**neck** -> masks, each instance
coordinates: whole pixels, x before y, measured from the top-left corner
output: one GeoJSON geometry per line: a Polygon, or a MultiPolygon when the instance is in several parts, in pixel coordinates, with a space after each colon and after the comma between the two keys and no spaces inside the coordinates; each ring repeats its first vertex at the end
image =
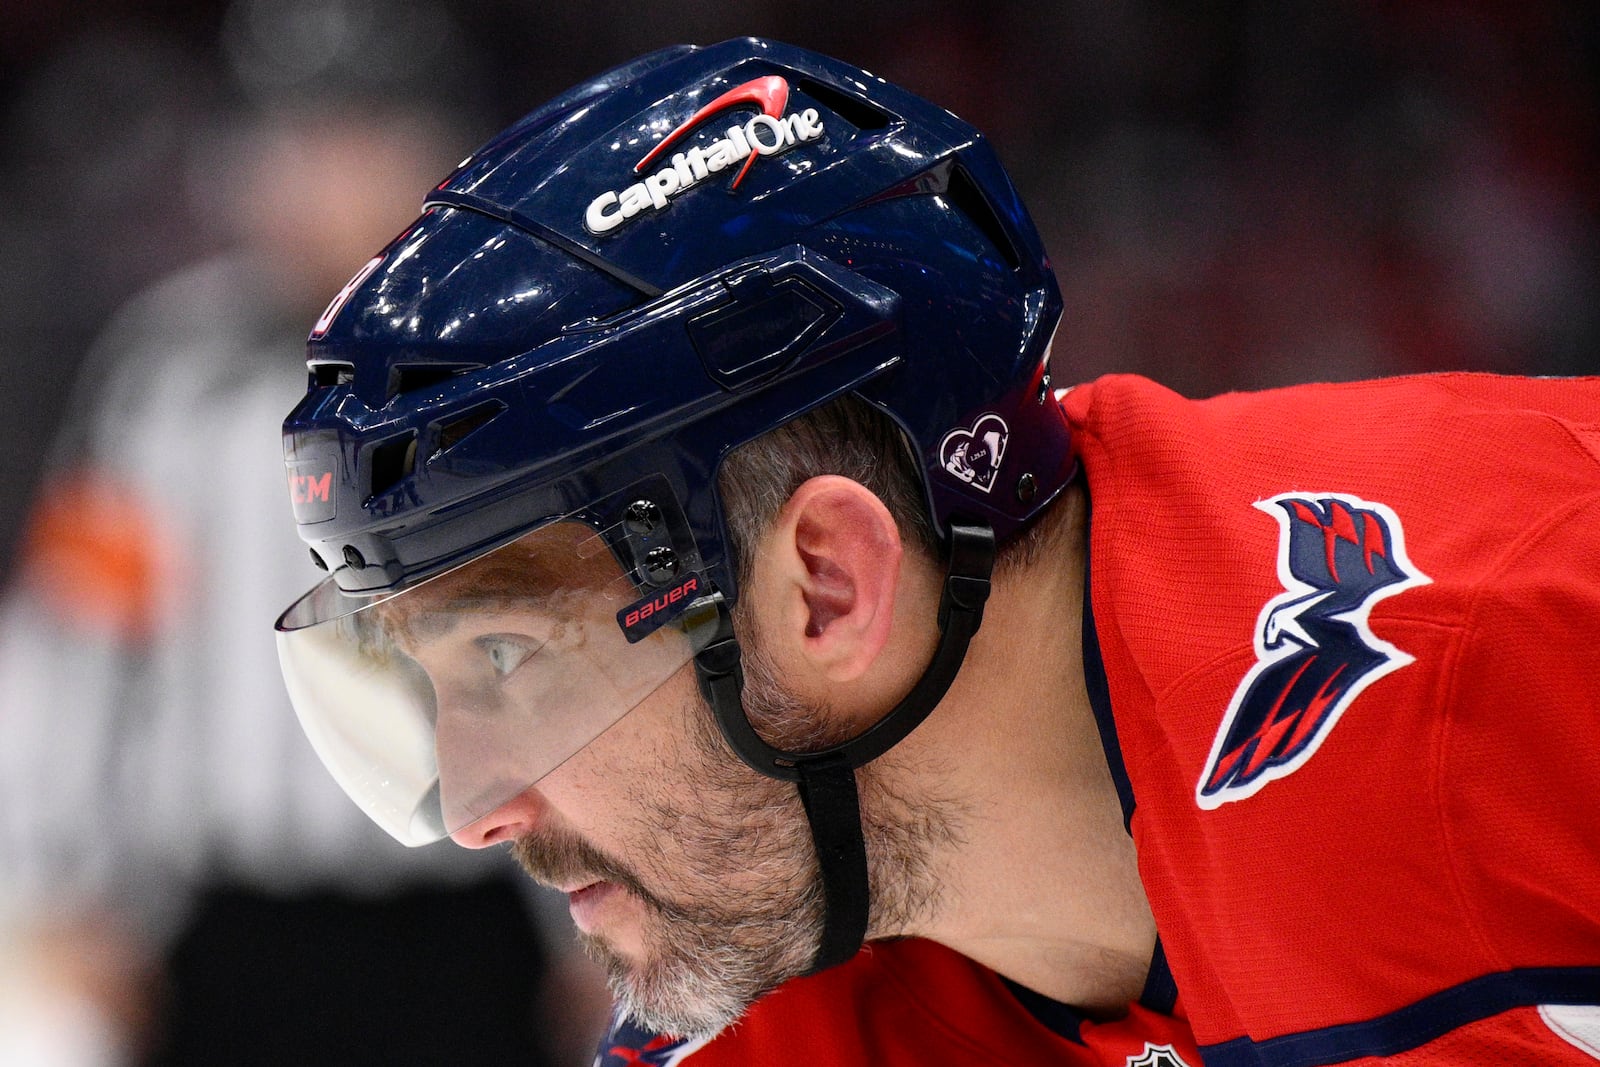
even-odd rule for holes
{"type": "Polygon", "coordinates": [[[940,796],[958,816],[959,828],[934,847],[927,873],[939,889],[928,905],[896,932],[936,939],[1026,987],[1094,1014],[1115,1015],[1140,995],[1154,950],[1155,931],[1083,681],[1081,622],[1086,534],[1082,496],[1074,493],[1057,505],[1035,559],[999,574],[982,625],[954,687],[929,720],[884,762],[902,795],[913,796],[936,781],[940,796]]]}

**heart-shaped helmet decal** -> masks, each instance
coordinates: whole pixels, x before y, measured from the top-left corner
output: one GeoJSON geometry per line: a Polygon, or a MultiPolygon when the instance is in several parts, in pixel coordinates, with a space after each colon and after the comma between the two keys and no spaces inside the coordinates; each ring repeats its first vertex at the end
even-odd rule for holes
{"type": "Polygon", "coordinates": [[[1005,451],[1010,428],[998,414],[986,413],[979,417],[970,429],[955,429],[946,434],[940,443],[940,459],[943,469],[957,479],[986,493],[990,492],[995,483],[1005,451]]]}

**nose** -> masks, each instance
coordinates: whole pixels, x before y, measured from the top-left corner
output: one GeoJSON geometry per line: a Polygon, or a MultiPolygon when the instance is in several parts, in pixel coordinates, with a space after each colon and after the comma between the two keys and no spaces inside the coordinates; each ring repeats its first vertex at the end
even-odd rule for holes
{"type": "Polygon", "coordinates": [[[545,803],[535,788],[529,788],[488,814],[453,832],[450,837],[456,844],[466,848],[479,849],[514,840],[533,829],[541,819],[545,803]]]}

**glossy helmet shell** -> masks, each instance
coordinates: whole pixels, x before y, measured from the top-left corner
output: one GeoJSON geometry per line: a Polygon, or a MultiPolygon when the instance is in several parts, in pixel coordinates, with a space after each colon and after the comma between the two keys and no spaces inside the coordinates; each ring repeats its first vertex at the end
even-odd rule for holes
{"type": "Polygon", "coordinates": [[[476,556],[554,517],[576,514],[604,530],[619,517],[590,511],[645,478],[654,478],[704,572],[730,600],[736,595],[715,474],[729,449],[848,391],[886,412],[904,431],[924,470],[927,501],[941,534],[953,518],[990,524],[1002,542],[1047,505],[1071,475],[1068,434],[1043,366],[1061,299],[1038,236],[1011,183],[981,134],[946,111],[853,66],[768,40],[745,39],[655,52],[568,91],[490,141],[427,196],[422,216],[354,277],[316,324],[308,345],[309,392],[284,423],[290,490],[302,536],[347,592],[394,590],[476,556]]]}

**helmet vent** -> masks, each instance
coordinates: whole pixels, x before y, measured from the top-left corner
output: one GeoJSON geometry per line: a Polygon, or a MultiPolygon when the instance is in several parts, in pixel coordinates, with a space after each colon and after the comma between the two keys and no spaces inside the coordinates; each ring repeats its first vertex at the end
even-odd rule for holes
{"type": "Polygon", "coordinates": [[[388,381],[387,398],[391,399],[397,396],[439,384],[461,374],[481,369],[483,365],[479,363],[450,363],[430,362],[419,364],[396,364],[390,368],[388,381]]]}
{"type": "Polygon", "coordinates": [[[801,91],[829,109],[859,130],[875,130],[884,128],[889,125],[891,117],[888,113],[826,85],[809,80],[801,80],[796,85],[801,91]]]}
{"type": "Polygon", "coordinates": [[[1005,228],[987,199],[964,169],[958,166],[951,169],[945,194],[953,206],[973,222],[994,247],[1011,270],[1017,270],[1021,265],[1021,257],[1011,241],[1005,228]]]}
{"type": "MultiPolygon", "coordinates": [[[[691,340],[711,376],[725,389],[736,390],[751,386],[786,366],[841,314],[839,306],[804,283],[793,279],[778,282],[768,293],[738,300],[701,315],[687,323],[691,340]]],[[[744,286],[753,289],[756,283],[745,281],[744,286]]]]}
{"type": "Polygon", "coordinates": [[[347,362],[317,362],[310,365],[311,382],[312,388],[319,388],[350,384],[354,378],[354,365],[347,362]]]}
{"type": "Polygon", "coordinates": [[[443,424],[437,430],[437,444],[433,454],[428,458],[430,463],[444,453],[453,448],[468,436],[483,426],[506,409],[506,403],[496,400],[478,406],[459,418],[443,424]]]}
{"type": "Polygon", "coordinates": [[[370,459],[371,481],[369,499],[377,498],[410,474],[415,460],[417,435],[414,430],[383,442],[373,448],[370,459]]]}

